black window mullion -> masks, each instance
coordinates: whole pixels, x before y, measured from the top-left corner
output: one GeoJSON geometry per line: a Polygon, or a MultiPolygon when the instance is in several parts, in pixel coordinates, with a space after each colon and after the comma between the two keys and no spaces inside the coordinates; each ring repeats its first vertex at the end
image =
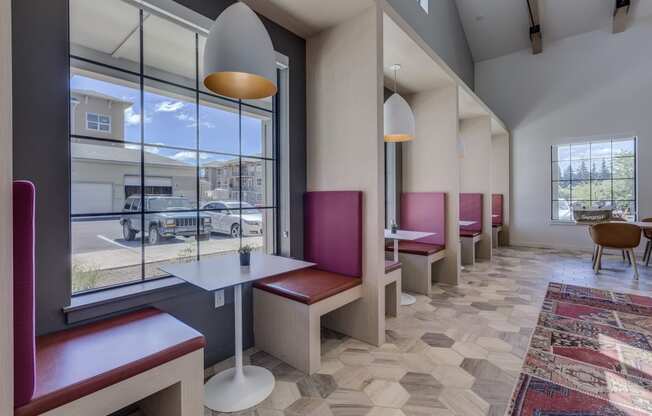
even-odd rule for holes
{"type": "MultiPolygon", "coordinates": [[[[201,208],[200,203],[200,167],[199,138],[200,131],[199,108],[199,57],[198,34],[195,32],[195,99],[196,109],[195,114],[196,126],[196,209],[196,238],[197,250],[196,259],[200,260],[200,229],[203,224],[200,225],[201,218],[200,211],[201,208]]],[[[210,240],[210,231],[208,234],[210,240]]]]}
{"type": "Polygon", "coordinates": [[[146,203],[145,194],[145,152],[144,148],[145,136],[144,124],[145,118],[144,91],[144,30],[143,22],[144,24],[143,10],[139,8],[139,51],[140,65],[139,69],[140,89],[140,105],[141,109],[140,126],[141,141],[140,152],[141,193],[140,215],[141,221],[141,280],[145,280],[146,276],[146,267],[145,224],[145,207],[146,203]]]}
{"type": "Polygon", "coordinates": [[[242,178],[243,174],[242,167],[242,102],[241,98],[238,102],[238,126],[239,148],[238,165],[239,201],[239,247],[242,248],[243,238],[243,228],[242,209],[243,195],[242,178]]]}

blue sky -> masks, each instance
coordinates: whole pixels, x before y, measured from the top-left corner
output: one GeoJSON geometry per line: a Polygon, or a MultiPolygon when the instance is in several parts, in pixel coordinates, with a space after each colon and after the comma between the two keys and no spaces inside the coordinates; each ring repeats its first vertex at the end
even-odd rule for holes
{"type": "MultiPolygon", "coordinates": [[[[177,97],[169,97],[145,91],[145,143],[158,144],[195,149],[196,145],[196,108],[193,100],[186,101],[177,97]]],[[[199,118],[200,150],[230,153],[238,153],[238,117],[235,113],[208,106],[200,105],[199,118]]],[[[124,136],[126,140],[140,142],[140,125],[141,115],[139,90],[74,74],[70,82],[71,89],[91,90],[134,103],[125,112],[124,136]]],[[[261,155],[261,120],[251,117],[243,116],[242,130],[243,138],[243,155],[261,155]]],[[[195,156],[187,151],[171,155],[178,160],[194,160],[195,156]]]]}

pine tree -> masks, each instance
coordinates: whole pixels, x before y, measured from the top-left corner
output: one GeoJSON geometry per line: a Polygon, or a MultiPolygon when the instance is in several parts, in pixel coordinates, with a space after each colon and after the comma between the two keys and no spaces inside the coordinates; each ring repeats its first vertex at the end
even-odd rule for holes
{"type": "Polygon", "coordinates": [[[605,159],[602,159],[602,164],[601,168],[600,177],[602,179],[606,179],[610,178],[611,174],[608,167],[605,159]]]}
{"type": "Polygon", "coordinates": [[[590,177],[590,173],[586,165],[586,161],[584,160],[582,160],[579,172],[579,178],[582,179],[589,179],[590,177]]]}

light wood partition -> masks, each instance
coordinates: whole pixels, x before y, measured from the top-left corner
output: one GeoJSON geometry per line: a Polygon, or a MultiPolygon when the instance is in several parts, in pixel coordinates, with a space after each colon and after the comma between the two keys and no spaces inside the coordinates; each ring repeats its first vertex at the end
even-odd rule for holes
{"type": "Polygon", "coordinates": [[[11,68],[11,0],[0,0],[0,381],[0,415],[13,415],[13,311],[12,258],[12,148],[12,114],[11,107],[12,101],[11,68]]]}
{"type": "Polygon", "coordinates": [[[461,160],[460,191],[464,193],[483,193],[483,222],[482,239],[478,246],[477,256],[482,259],[491,260],[492,248],[492,222],[491,205],[492,183],[491,179],[492,167],[492,149],[491,120],[489,116],[481,116],[472,118],[461,120],[459,135],[464,149],[463,156],[461,160]]]}
{"type": "Polygon", "coordinates": [[[385,335],[384,274],[384,155],[382,119],[383,91],[382,56],[382,14],[375,2],[370,9],[307,40],[307,108],[308,128],[307,151],[307,191],[359,190],[364,193],[363,222],[363,298],[323,317],[322,325],[375,345],[383,344],[385,335]]]}
{"type": "Polygon", "coordinates": [[[500,244],[509,245],[510,194],[510,155],[509,134],[496,134],[492,136],[492,193],[503,195],[503,228],[501,240],[500,244]]]}
{"type": "Polygon", "coordinates": [[[403,144],[403,192],[447,192],[446,223],[446,259],[433,265],[433,280],[444,283],[457,284],[459,279],[460,246],[459,241],[459,207],[460,161],[457,148],[458,126],[458,95],[456,86],[450,86],[415,94],[409,97],[409,101],[415,115],[416,125],[416,140],[403,144]]]}

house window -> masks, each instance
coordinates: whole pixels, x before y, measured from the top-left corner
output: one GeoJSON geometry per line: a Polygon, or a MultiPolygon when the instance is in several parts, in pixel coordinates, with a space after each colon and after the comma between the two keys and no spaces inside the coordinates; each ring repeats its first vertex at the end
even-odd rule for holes
{"type": "MultiPolygon", "coordinates": [[[[70,0],[71,185],[72,291],[77,293],[166,276],[159,268],[166,264],[231,252],[246,244],[270,253],[276,252],[277,235],[275,224],[278,208],[275,189],[277,178],[276,129],[267,126],[277,125],[277,98],[238,101],[216,95],[205,89],[200,78],[205,32],[196,32],[169,15],[142,9],[146,4],[117,1],[101,2],[70,0]],[[256,171],[254,177],[264,186],[245,191],[248,179],[238,173],[256,171]],[[73,120],[88,128],[78,135],[73,120]],[[112,108],[110,117],[93,108],[112,108]],[[252,166],[252,170],[240,169],[240,165],[252,166]],[[244,224],[241,213],[249,213],[244,224]],[[250,227],[251,222],[258,222],[259,227],[250,227]]],[[[282,85],[279,94],[286,93],[282,85]]]]}
{"type": "Polygon", "coordinates": [[[106,133],[111,133],[111,116],[107,115],[86,112],[86,129],[106,133]]]}
{"type": "Polygon", "coordinates": [[[628,219],[635,219],[637,214],[637,180],[636,176],[637,146],[636,137],[579,142],[552,146],[551,158],[552,168],[552,197],[551,202],[552,212],[551,219],[557,221],[573,221],[573,209],[608,209],[628,219]]]}
{"type": "Polygon", "coordinates": [[[429,13],[429,0],[417,0],[422,9],[427,13],[429,13]]]}

